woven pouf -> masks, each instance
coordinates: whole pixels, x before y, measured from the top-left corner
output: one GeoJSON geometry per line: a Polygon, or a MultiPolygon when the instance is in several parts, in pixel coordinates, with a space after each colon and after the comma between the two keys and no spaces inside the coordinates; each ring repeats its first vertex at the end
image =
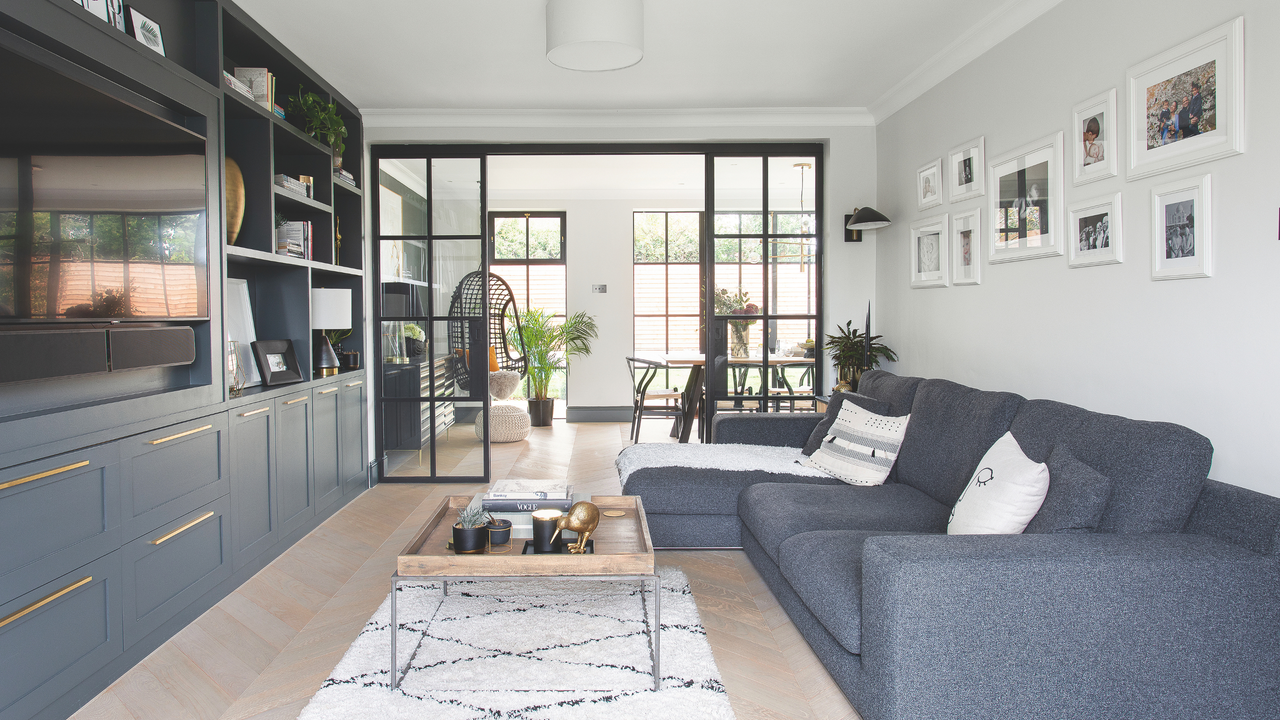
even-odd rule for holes
{"type": "MultiPolygon", "coordinates": [[[[531,424],[529,414],[519,407],[511,405],[500,405],[496,404],[491,407],[490,418],[490,441],[498,443],[516,442],[525,439],[530,433],[531,424]]],[[[478,438],[483,438],[483,425],[477,422],[474,427],[478,438]]]]}

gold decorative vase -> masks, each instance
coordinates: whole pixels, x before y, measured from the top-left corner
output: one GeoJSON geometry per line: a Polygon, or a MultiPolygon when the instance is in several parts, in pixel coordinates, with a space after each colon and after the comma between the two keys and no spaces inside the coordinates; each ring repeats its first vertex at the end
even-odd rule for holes
{"type": "Polygon", "coordinates": [[[226,224],[227,242],[230,246],[235,244],[243,221],[245,206],[245,190],[243,177],[237,162],[228,156],[225,161],[226,189],[226,224]]]}

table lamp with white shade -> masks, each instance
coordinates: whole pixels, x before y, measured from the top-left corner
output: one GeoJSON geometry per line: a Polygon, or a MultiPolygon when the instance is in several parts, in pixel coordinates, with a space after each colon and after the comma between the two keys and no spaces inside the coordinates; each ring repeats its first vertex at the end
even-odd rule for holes
{"type": "Polygon", "coordinates": [[[352,329],[351,289],[312,288],[311,293],[311,304],[310,323],[313,330],[320,331],[320,341],[315,345],[314,366],[318,377],[327,377],[338,374],[339,369],[338,359],[329,339],[323,331],[327,330],[352,329]]]}

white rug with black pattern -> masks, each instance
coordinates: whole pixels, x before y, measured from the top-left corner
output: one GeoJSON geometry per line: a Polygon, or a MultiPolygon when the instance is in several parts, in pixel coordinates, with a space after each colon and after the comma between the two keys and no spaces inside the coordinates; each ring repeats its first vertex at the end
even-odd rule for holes
{"type": "Polygon", "coordinates": [[[390,597],[386,599],[299,717],[303,720],[430,718],[434,720],[562,720],[678,717],[684,720],[730,720],[734,717],[685,576],[677,570],[662,570],[661,625],[661,690],[654,691],[647,623],[652,622],[652,583],[567,579],[449,583],[449,595],[443,597],[439,583],[400,585],[397,597],[397,654],[403,678],[395,692],[389,688],[390,597]]]}

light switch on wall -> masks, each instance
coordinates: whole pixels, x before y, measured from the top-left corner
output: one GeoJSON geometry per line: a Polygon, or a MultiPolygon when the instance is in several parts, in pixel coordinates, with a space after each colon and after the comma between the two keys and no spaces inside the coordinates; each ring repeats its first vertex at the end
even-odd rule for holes
{"type": "Polygon", "coordinates": [[[607,284],[592,284],[592,293],[607,293],[607,284]]]}

